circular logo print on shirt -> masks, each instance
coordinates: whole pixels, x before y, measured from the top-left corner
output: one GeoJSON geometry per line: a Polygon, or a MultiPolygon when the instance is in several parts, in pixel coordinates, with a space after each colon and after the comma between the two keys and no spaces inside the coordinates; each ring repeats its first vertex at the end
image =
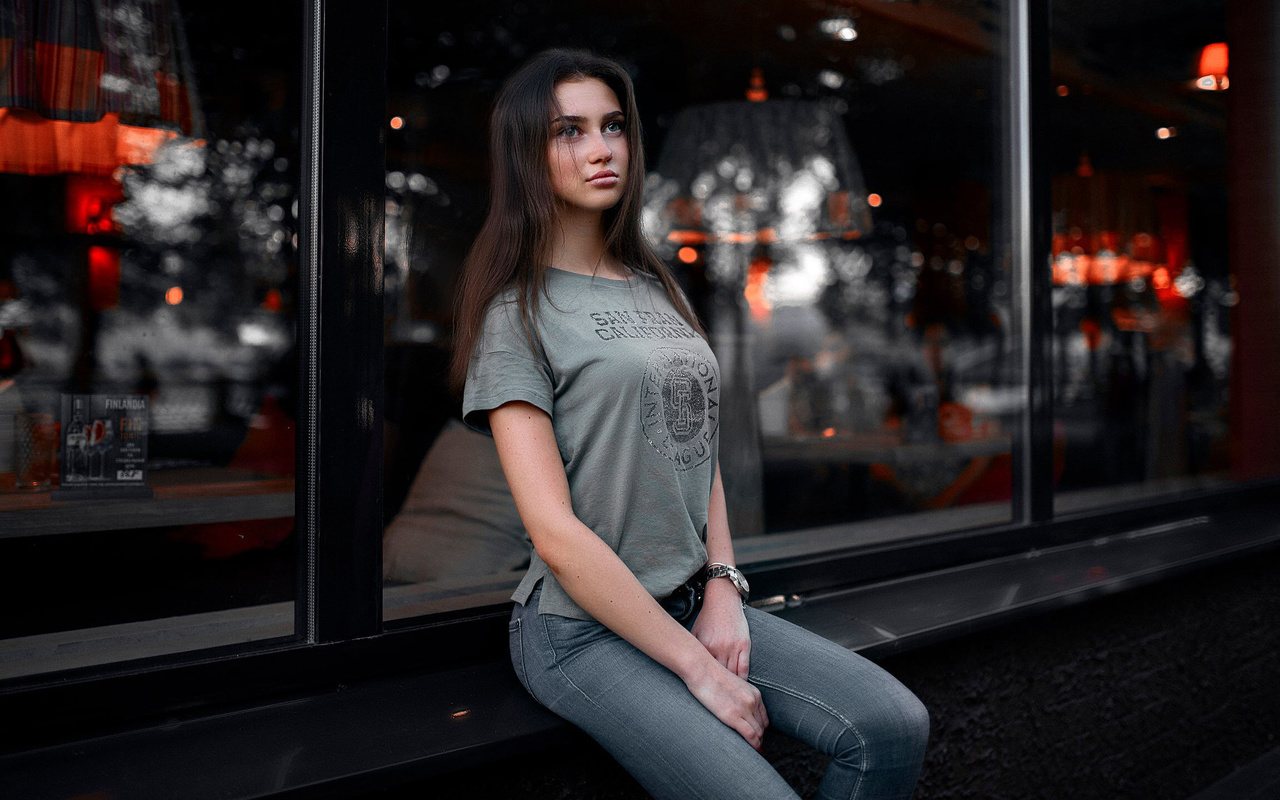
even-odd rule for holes
{"type": "Polygon", "coordinates": [[[718,426],[719,406],[719,377],[715,365],[703,356],[682,348],[658,348],[651,353],[647,361],[641,388],[641,421],[646,438],[659,454],[674,462],[678,470],[688,470],[703,463],[711,456],[711,445],[718,426]]]}

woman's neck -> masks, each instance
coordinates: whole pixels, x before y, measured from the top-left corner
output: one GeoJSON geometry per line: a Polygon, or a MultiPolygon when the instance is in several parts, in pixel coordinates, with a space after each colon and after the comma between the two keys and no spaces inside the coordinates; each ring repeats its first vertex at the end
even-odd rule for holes
{"type": "Polygon", "coordinates": [[[554,232],[550,250],[545,260],[549,266],[571,272],[608,278],[625,279],[628,275],[627,270],[606,248],[601,213],[578,210],[561,209],[554,232]]]}

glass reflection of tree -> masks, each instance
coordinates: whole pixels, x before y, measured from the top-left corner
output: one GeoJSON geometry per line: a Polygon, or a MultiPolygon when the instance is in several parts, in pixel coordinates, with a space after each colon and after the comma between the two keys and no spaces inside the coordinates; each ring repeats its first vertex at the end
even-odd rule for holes
{"type": "Polygon", "coordinates": [[[116,206],[114,217],[127,236],[138,246],[128,251],[122,274],[121,309],[147,315],[168,286],[182,286],[184,301],[179,308],[185,321],[232,334],[240,322],[262,305],[279,307],[285,299],[269,290],[284,285],[289,275],[292,240],[289,219],[295,190],[282,177],[288,161],[276,158],[274,141],[250,136],[244,141],[218,140],[210,146],[200,141],[179,138],[159,148],[152,164],[129,168],[123,175],[124,202],[116,206]]]}

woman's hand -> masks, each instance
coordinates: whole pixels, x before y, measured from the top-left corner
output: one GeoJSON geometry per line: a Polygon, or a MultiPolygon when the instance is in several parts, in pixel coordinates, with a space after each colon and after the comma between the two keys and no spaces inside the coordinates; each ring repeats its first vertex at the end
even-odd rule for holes
{"type": "Polygon", "coordinates": [[[735,586],[727,579],[718,578],[710,581],[706,586],[702,608],[691,630],[694,635],[720,664],[743,680],[748,679],[750,648],[749,628],[743,612],[741,598],[735,586]]]}
{"type": "Polygon", "coordinates": [[[705,660],[705,667],[694,674],[684,678],[686,685],[697,700],[721,721],[740,734],[757,751],[761,750],[764,731],[769,723],[762,697],[756,687],[730,672],[720,664],[705,660]]]}

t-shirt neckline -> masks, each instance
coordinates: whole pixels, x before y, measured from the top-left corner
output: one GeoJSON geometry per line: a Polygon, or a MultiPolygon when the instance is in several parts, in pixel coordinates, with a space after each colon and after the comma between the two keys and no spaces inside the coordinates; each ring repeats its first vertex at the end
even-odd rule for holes
{"type": "Polygon", "coordinates": [[[595,275],[589,275],[554,267],[548,266],[549,272],[566,277],[572,280],[588,281],[610,287],[623,288],[631,288],[637,284],[639,277],[639,273],[633,271],[631,277],[624,279],[616,279],[595,275]]]}

